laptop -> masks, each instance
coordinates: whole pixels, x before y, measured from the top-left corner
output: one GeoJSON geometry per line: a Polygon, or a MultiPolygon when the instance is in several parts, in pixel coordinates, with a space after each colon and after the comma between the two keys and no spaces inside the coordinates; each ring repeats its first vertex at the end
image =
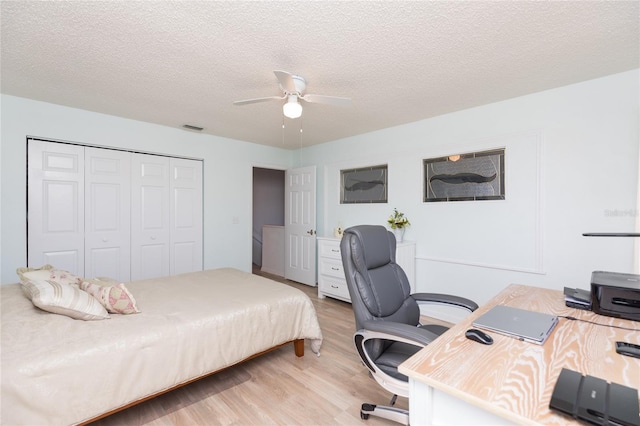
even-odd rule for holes
{"type": "Polygon", "coordinates": [[[545,342],[555,327],[558,323],[558,317],[554,315],[521,309],[508,306],[499,305],[494,307],[486,313],[475,320],[472,324],[476,327],[483,328],[513,337],[525,341],[541,345],[545,342]]]}

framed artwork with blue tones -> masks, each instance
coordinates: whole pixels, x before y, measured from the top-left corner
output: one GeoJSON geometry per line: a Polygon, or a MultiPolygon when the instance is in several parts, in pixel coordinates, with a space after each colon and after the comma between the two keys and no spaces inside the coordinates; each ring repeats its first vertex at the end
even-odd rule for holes
{"type": "Polygon", "coordinates": [[[341,170],[341,183],[340,204],[369,203],[387,203],[387,164],[354,169],[341,170]]]}
{"type": "Polygon", "coordinates": [[[424,176],[424,202],[461,201],[499,200],[505,200],[505,175],[504,170],[505,148],[465,154],[459,154],[423,160],[424,176]]]}

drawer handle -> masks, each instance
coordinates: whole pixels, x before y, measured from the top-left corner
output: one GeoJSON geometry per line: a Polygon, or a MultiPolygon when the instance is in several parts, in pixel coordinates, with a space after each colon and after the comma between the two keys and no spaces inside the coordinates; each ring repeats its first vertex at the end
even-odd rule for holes
{"type": "Polygon", "coordinates": [[[331,285],[332,288],[337,289],[339,288],[339,286],[333,285],[331,285]]]}
{"type": "Polygon", "coordinates": [[[332,267],[331,269],[335,271],[339,271],[340,269],[341,268],[332,267]]]}
{"type": "Polygon", "coordinates": [[[338,253],[339,251],[339,249],[331,249],[332,252],[338,253]]]}

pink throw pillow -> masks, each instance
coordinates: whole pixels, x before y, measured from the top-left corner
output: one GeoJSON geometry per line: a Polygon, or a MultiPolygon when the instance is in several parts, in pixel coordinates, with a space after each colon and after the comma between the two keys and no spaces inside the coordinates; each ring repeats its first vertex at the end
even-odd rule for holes
{"type": "Polygon", "coordinates": [[[113,286],[106,286],[96,283],[105,280],[94,280],[90,281],[81,281],[80,288],[95,297],[106,309],[109,313],[128,314],[139,313],[135,299],[123,283],[113,286]]]}

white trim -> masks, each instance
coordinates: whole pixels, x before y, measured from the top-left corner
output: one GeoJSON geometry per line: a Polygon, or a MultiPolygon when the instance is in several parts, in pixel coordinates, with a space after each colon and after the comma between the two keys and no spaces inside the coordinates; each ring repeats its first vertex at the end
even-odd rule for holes
{"type": "Polygon", "coordinates": [[[290,168],[289,166],[271,163],[251,163],[251,170],[252,172],[254,168],[258,168],[270,170],[279,170],[284,171],[290,168]]]}
{"type": "MultiPolygon", "coordinates": [[[[635,232],[640,233],[640,152],[639,150],[638,159],[638,177],[637,188],[636,211],[635,210],[636,217],[636,221],[635,232]]],[[[640,238],[635,238],[634,245],[634,260],[633,265],[635,274],[640,274],[640,238]]]]}
{"type": "MultiPolygon", "coordinates": [[[[533,258],[534,268],[528,268],[494,264],[457,259],[453,259],[423,256],[416,256],[417,259],[436,262],[462,265],[492,269],[518,272],[541,275],[546,275],[544,268],[544,223],[542,215],[543,211],[544,199],[543,171],[542,167],[543,145],[543,138],[540,131],[527,131],[529,132],[511,133],[500,137],[501,141],[505,142],[510,138],[514,139],[517,138],[533,137],[535,146],[535,158],[536,184],[534,221],[535,225],[534,253],[533,258]]],[[[509,160],[509,143],[504,143],[501,145],[486,145],[485,147],[476,149],[476,151],[486,151],[494,149],[505,149],[505,185],[509,185],[509,176],[513,166],[509,160]]],[[[484,203],[501,203],[508,202],[508,187],[505,188],[506,200],[491,200],[481,201],[484,203]]],[[[458,201],[455,203],[475,203],[476,201],[458,201]]],[[[473,150],[460,150],[459,153],[469,152],[473,152],[473,150]]],[[[450,154],[454,150],[448,150],[450,154]]],[[[447,156],[448,154],[443,154],[440,156],[447,156]]],[[[422,160],[420,162],[422,166],[422,160]]]]}
{"type": "Polygon", "coordinates": [[[454,264],[476,267],[491,269],[503,270],[533,274],[542,275],[546,275],[546,272],[543,270],[539,270],[526,268],[516,267],[504,265],[499,265],[477,262],[471,262],[463,260],[450,259],[429,257],[420,256],[416,256],[416,260],[420,260],[434,262],[454,264]]]}
{"type": "Polygon", "coordinates": [[[30,140],[47,142],[86,147],[133,153],[137,154],[152,155],[180,159],[202,161],[204,164],[204,158],[200,157],[193,157],[163,153],[159,152],[143,151],[135,149],[130,149],[105,145],[93,144],[81,142],[75,142],[52,138],[27,135],[27,142],[30,140]]]}
{"type": "Polygon", "coordinates": [[[544,146],[541,133],[536,133],[536,179],[537,183],[536,200],[536,228],[535,232],[536,236],[535,241],[535,273],[544,274],[544,255],[543,251],[544,243],[544,221],[542,217],[542,213],[544,210],[544,187],[545,189],[543,168],[541,167],[543,155],[543,148],[544,146]]]}

